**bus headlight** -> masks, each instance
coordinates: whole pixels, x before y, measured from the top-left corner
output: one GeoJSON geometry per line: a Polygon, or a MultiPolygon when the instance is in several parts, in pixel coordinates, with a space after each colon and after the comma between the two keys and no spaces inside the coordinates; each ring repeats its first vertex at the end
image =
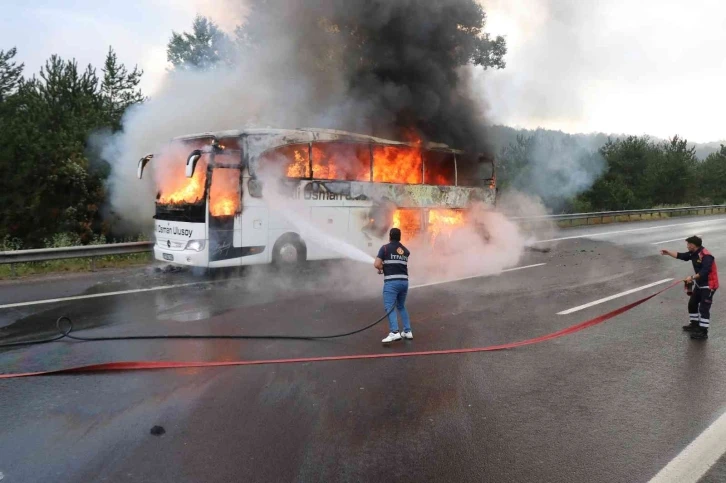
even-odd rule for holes
{"type": "Polygon", "coordinates": [[[200,252],[205,249],[206,242],[203,240],[192,240],[188,242],[186,246],[186,250],[191,250],[195,251],[200,252]]]}

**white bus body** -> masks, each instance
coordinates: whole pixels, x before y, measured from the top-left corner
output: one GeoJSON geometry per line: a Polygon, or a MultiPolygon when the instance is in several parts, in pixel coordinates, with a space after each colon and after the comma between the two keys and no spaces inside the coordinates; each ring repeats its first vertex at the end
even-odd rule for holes
{"type": "MultiPolygon", "coordinates": [[[[299,129],[295,130],[253,130],[207,133],[173,139],[171,144],[186,149],[184,157],[172,160],[179,172],[184,172],[183,161],[187,158],[187,183],[193,179],[204,187],[196,200],[165,202],[163,174],[156,170],[156,181],[160,188],[155,219],[155,259],[173,264],[209,268],[341,258],[339,254],[311,239],[291,221],[300,221],[374,256],[381,245],[386,243],[393,209],[418,210],[421,230],[425,230],[428,210],[464,210],[474,201],[493,205],[495,200],[495,182],[493,162],[477,156],[477,168],[486,171],[482,177],[469,166],[465,183],[461,166],[466,154],[443,145],[419,145],[330,130],[299,129]],[[282,151],[300,157],[303,152],[307,153],[305,172],[292,173],[297,177],[284,177],[280,184],[297,209],[295,215],[303,220],[290,220],[290,214],[277,212],[262,196],[272,188],[263,184],[259,176],[272,152],[278,160],[282,151]],[[421,175],[414,173],[415,183],[397,183],[372,181],[376,175],[376,151],[388,148],[421,152],[421,175]],[[345,174],[346,179],[317,179],[315,153],[332,151],[355,154],[357,163],[365,163],[366,152],[370,153],[370,177],[365,174],[366,165],[358,164],[356,175],[345,174]],[[226,184],[227,189],[235,189],[236,202],[232,212],[228,206],[222,215],[216,215],[218,184],[226,184]],[[429,158],[446,173],[447,180],[427,185],[429,158]]],[[[139,162],[139,178],[152,157],[148,156],[139,162]]]]}

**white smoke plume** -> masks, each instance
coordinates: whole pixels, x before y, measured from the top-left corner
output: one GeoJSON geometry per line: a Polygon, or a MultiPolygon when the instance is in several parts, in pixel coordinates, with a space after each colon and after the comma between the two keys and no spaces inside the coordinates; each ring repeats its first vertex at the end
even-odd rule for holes
{"type": "MultiPolygon", "coordinates": [[[[381,44],[380,58],[391,62],[390,69],[410,69],[385,80],[372,75],[358,79],[343,52],[329,49],[329,35],[335,34],[335,26],[321,27],[309,18],[318,17],[325,6],[346,17],[365,14],[368,3],[364,0],[345,1],[326,0],[308,11],[309,2],[298,0],[280,10],[280,17],[268,18],[256,29],[268,29],[264,45],[244,50],[233,66],[219,67],[209,71],[180,70],[169,73],[157,93],[147,102],[126,112],[122,133],[102,139],[103,156],[113,167],[110,183],[111,204],[120,221],[116,226],[129,231],[150,231],[157,188],[153,179],[164,167],[152,161],[143,182],[136,179],[137,160],[146,154],[159,152],[171,138],[186,134],[248,128],[284,128],[307,127],[333,128],[393,137],[410,119],[430,141],[446,142],[455,147],[475,150],[487,145],[485,116],[486,102],[477,102],[472,87],[474,68],[447,64],[438,58],[449,58],[413,37],[408,39],[405,32],[390,28],[398,23],[420,33],[447,35],[441,24],[448,19],[428,14],[446,6],[456,10],[468,0],[447,0],[433,4],[424,1],[416,2],[423,11],[415,17],[400,19],[401,8],[411,2],[393,0],[374,17],[364,16],[368,29],[380,28],[402,45],[392,45],[393,52],[385,51],[389,44],[381,44]],[[329,56],[321,60],[316,42],[322,43],[329,56]]],[[[439,237],[434,247],[422,240],[403,240],[413,251],[411,270],[424,283],[428,275],[438,280],[499,273],[519,262],[532,233],[526,233],[501,213],[479,205],[468,214],[478,222],[439,237]]],[[[362,262],[372,261],[357,250],[327,235],[324,228],[297,223],[297,228],[319,244],[333,247],[346,257],[362,262]]],[[[523,216],[545,214],[541,204],[524,195],[502,197],[503,208],[523,216]]],[[[267,191],[266,201],[296,222],[296,206],[267,191]]],[[[179,169],[183,169],[184,157],[179,158],[179,169]]]]}
{"type": "Polygon", "coordinates": [[[508,186],[518,191],[539,197],[545,205],[555,210],[562,208],[574,197],[590,188],[605,171],[607,163],[600,153],[581,139],[561,133],[539,130],[523,136],[513,143],[500,149],[500,160],[503,173],[500,179],[506,179],[508,186]]]}
{"type": "Polygon", "coordinates": [[[417,281],[422,283],[478,276],[497,275],[506,269],[517,265],[523,257],[526,239],[516,224],[508,219],[502,214],[484,205],[473,205],[467,214],[469,219],[467,224],[448,233],[439,235],[431,245],[429,237],[425,235],[421,238],[408,241],[404,240],[404,243],[412,252],[408,268],[417,281]]]}

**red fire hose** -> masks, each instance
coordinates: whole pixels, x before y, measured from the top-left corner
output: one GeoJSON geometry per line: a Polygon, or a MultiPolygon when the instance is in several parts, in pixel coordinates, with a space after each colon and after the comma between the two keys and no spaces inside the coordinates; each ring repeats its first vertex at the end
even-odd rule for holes
{"type": "Polygon", "coordinates": [[[9,379],[36,376],[100,372],[150,370],[190,368],[201,368],[304,363],[355,360],[412,357],[458,354],[498,351],[536,344],[572,334],[602,323],[628,311],[642,304],[682,283],[678,280],[671,285],[653,294],[610,312],[553,333],[517,342],[476,348],[439,350],[414,352],[403,352],[299,358],[215,362],[190,361],[186,362],[136,361],[107,363],[36,372],[9,374],[1,374],[0,379],[9,379]]]}

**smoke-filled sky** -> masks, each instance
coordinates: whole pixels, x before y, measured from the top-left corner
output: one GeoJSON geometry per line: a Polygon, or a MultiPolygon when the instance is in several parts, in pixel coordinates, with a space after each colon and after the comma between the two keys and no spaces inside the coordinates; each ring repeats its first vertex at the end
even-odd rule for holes
{"type": "MultiPolygon", "coordinates": [[[[520,127],[560,129],[569,132],[593,132],[644,134],[666,137],[677,133],[695,142],[705,142],[726,139],[723,117],[726,107],[723,87],[726,83],[726,57],[722,54],[726,39],[726,5],[720,0],[695,0],[688,2],[669,0],[481,0],[489,14],[488,31],[494,35],[504,35],[508,40],[507,69],[480,73],[476,85],[489,107],[489,121],[520,127]]],[[[172,30],[188,30],[196,12],[213,17],[223,28],[231,29],[241,13],[241,0],[38,0],[32,1],[10,0],[3,3],[3,15],[0,19],[0,50],[18,46],[19,60],[26,63],[26,73],[34,73],[51,53],[100,66],[109,45],[113,45],[122,61],[129,65],[137,63],[145,70],[144,91],[153,95],[166,73],[166,45],[172,30]]]]}

